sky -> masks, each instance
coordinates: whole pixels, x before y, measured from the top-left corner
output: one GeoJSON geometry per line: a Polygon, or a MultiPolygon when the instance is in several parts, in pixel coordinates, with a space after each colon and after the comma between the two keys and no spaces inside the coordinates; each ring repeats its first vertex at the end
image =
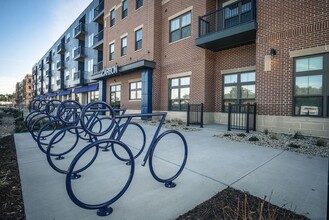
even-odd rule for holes
{"type": "Polygon", "coordinates": [[[82,12],[93,0],[0,0],[0,28],[1,32],[0,37],[0,94],[10,94],[14,92],[16,83],[22,81],[26,74],[32,74],[32,68],[35,63],[39,61],[48,50],[82,12]]]}

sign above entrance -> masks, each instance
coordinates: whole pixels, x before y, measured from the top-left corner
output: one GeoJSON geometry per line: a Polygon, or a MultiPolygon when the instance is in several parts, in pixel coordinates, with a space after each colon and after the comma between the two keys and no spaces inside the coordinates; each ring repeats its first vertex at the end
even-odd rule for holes
{"type": "Polygon", "coordinates": [[[114,75],[118,73],[118,67],[119,66],[116,65],[112,66],[108,68],[106,68],[98,72],[97,75],[102,75],[104,77],[114,75]]]}

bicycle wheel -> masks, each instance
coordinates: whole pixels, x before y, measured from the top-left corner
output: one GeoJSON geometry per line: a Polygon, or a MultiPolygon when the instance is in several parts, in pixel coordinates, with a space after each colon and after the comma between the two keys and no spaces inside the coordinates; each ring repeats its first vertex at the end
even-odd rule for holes
{"type": "MultiPolygon", "coordinates": [[[[118,136],[122,130],[125,125],[125,124],[120,125],[118,130],[116,129],[114,134],[113,135],[113,139],[119,140],[123,142],[129,147],[133,154],[135,159],[142,153],[146,143],[146,137],[145,132],[141,125],[138,124],[134,122],[130,122],[127,126],[126,130],[125,130],[120,138],[118,136]]],[[[125,158],[118,148],[116,148],[114,144],[112,147],[112,151],[116,158],[123,161],[129,161],[129,158],[125,158]]]]}
{"type": "Polygon", "coordinates": [[[101,216],[109,215],[113,210],[109,206],[119,199],[127,190],[132,180],[135,167],[132,153],[131,152],[127,145],[119,141],[108,139],[102,139],[88,145],[77,154],[70,165],[66,178],[66,190],[71,200],[80,207],[86,209],[98,209],[97,214],[101,216]],[[127,166],[120,161],[114,160],[107,154],[98,154],[97,158],[90,167],[83,172],[84,178],[72,181],[71,177],[72,173],[76,168],[75,168],[81,161],[85,161],[84,157],[88,156],[89,151],[100,151],[98,146],[103,144],[114,144],[123,148],[130,159],[131,166],[127,166]],[[111,165],[105,164],[107,162],[111,162],[111,165]],[[123,177],[125,178],[116,178],[117,176],[123,177]]]}
{"type": "MultiPolygon", "coordinates": [[[[79,145],[79,136],[78,134],[82,127],[70,126],[72,127],[67,127],[63,129],[56,133],[50,141],[46,152],[47,156],[47,160],[50,166],[56,171],[63,174],[68,174],[68,168],[71,162],[78,152],[86,145],[81,140],[79,145]]],[[[88,168],[96,157],[98,152],[96,152],[90,160],[92,162],[87,162],[82,165],[76,170],[73,171],[74,176],[73,177],[81,171],[88,168]]]]}
{"type": "Polygon", "coordinates": [[[184,137],[180,132],[173,130],[169,130],[162,133],[155,141],[150,151],[149,160],[149,168],[152,175],[158,182],[165,183],[165,187],[171,188],[176,186],[176,184],[172,182],[174,180],[180,175],[184,168],[186,163],[188,154],[188,150],[186,141],[184,137]]]}

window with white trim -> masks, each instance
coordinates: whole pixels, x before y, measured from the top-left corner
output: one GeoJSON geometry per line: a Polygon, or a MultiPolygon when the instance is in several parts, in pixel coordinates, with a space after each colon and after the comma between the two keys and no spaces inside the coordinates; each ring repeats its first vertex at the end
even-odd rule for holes
{"type": "Polygon", "coordinates": [[[136,82],[131,82],[129,85],[130,90],[130,94],[129,99],[132,100],[141,100],[142,96],[142,82],[140,81],[136,82]]]}
{"type": "Polygon", "coordinates": [[[142,44],[143,30],[141,27],[140,29],[135,31],[135,51],[142,49],[142,44]]]}
{"type": "Polygon", "coordinates": [[[121,39],[121,56],[123,56],[127,54],[127,36],[122,38],[121,39]]]}
{"type": "Polygon", "coordinates": [[[187,109],[187,104],[189,103],[190,95],[190,76],[186,76],[188,77],[173,78],[169,80],[169,110],[172,111],[186,111],[187,109]]]}

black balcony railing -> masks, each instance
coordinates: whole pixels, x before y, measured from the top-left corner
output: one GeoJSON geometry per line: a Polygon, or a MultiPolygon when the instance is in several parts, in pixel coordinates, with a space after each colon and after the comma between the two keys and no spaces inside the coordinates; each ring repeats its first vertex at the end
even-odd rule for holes
{"type": "Polygon", "coordinates": [[[204,48],[216,52],[222,50],[233,48],[248,44],[254,43],[256,39],[257,26],[256,19],[256,0],[240,0],[222,8],[216,11],[210,13],[203,16],[199,17],[199,37],[195,41],[195,45],[199,47],[204,48]]]}
{"type": "Polygon", "coordinates": [[[57,86],[61,85],[61,80],[60,79],[56,81],[56,84],[57,86]]]}
{"type": "Polygon", "coordinates": [[[63,70],[64,68],[64,62],[63,61],[59,61],[58,63],[57,61],[57,70],[63,70]]]}
{"type": "Polygon", "coordinates": [[[104,13],[104,1],[100,2],[98,6],[95,7],[94,12],[94,19],[93,19],[94,21],[99,23],[103,23],[103,19],[101,15],[104,13]]]}
{"type": "Polygon", "coordinates": [[[69,80],[69,75],[66,75],[65,78],[65,80],[69,80]]]}
{"type": "Polygon", "coordinates": [[[41,62],[38,67],[39,67],[40,70],[44,69],[43,68],[43,64],[41,62]]]}
{"type": "Polygon", "coordinates": [[[83,85],[85,81],[85,71],[80,70],[76,72],[73,75],[73,83],[77,85],[83,85]]]}
{"type": "Polygon", "coordinates": [[[103,61],[102,61],[98,62],[98,63],[93,65],[93,74],[95,74],[100,71],[103,70],[103,61]]]}
{"type": "Polygon", "coordinates": [[[80,39],[80,40],[84,40],[85,33],[86,27],[87,26],[83,23],[79,23],[79,25],[75,27],[74,32],[74,37],[80,39]]]}
{"type": "Polygon", "coordinates": [[[242,0],[229,5],[216,11],[210,13],[199,17],[199,37],[200,37],[236,26],[255,20],[256,16],[256,7],[255,0],[242,0]]]}
{"type": "Polygon", "coordinates": [[[79,47],[74,50],[74,55],[73,53],[74,60],[82,60],[83,62],[85,55],[85,48],[81,46],[79,47]]]}
{"type": "Polygon", "coordinates": [[[65,52],[65,44],[64,43],[60,43],[57,47],[57,53],[61,54],[65,52]]]}
{"type": "Polygon", "coordinates": [[[93,49],[100,50],[102,50],[103,46],[102,47],[103,41],[104,32],[103,30],[101,31],[97,34],[94,36],[93,41],[93,49]]]}
{"type": "Polygon", "coordinates": [[[49,76],[47,77],[51,76],[51,71],[50,70],[46,70],[46,76],[49,76]]]}
{"type": "Polygon", "coordinates": [[[51,55],[48,55],[46,58],[46,63],[49,64],[51,63],[51,55]]]}

